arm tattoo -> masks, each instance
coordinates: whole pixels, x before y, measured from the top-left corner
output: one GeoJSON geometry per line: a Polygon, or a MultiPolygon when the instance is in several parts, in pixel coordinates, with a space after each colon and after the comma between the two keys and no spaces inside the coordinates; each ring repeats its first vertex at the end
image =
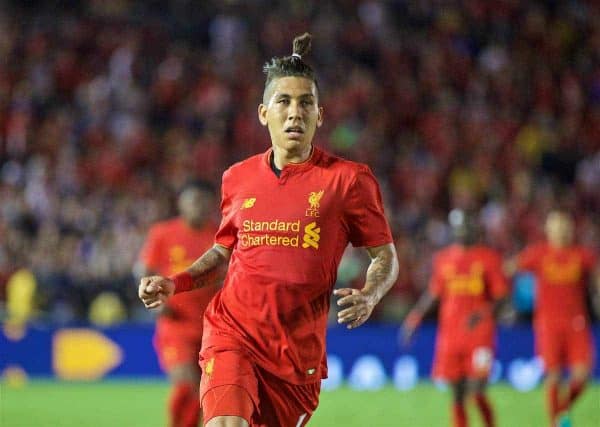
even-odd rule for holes
{"type": "Polygon", "coordinates": [[[216,283],[222,282],[226,272],[228,263],[228,258],[221,253],[220,251],[213,247],[207,251],[188,268],[188,271],[192,277],[194,282],[194,289],[200,288],[212,285],[216,283]]]}
{"type": "Polygon", "coordinates": [[[378,301],[385,295],[394,284],[398,276],[399,267],[395,249],[392,243],[378,248],[370,253],[374,256],[367,271],[365,285],[364,289],[375,293],[378,301]]]}

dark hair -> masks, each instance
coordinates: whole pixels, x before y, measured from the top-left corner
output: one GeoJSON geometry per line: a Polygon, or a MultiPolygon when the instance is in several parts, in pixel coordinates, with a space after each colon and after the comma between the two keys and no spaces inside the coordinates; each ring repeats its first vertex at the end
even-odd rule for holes
{"type": "Polygon", "coordinates": [[[275,57],[263,65],[263,71],[266,75],[265,90],[273,80],[283,77],[304,77],[314,81],[318,88],[314,70],[302,59],[310,50],[312,37],[308,32],[294,38],[293,43],[293,51],[292,55],[283,57],[275,57]]]}
{"type": "Polygon", "coordinates": [[[191,189],[200,190],[211,194],[216,196],[216,189],[214,185],[210,182],[206,180],[200,179],[190,179],[184,183],[179,192],[180,195],[187,190],[191,189]]]}

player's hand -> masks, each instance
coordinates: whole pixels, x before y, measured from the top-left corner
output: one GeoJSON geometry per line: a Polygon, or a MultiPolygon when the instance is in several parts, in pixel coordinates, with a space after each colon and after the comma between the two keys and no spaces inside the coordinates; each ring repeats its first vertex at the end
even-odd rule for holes
{"type": "Polygon", "coordinates": [[[371,315],[374,308],[377,303],[376,296],[358,289],[346,288],[334,290],[334,295],[342,297],[336,302],[339,307],[347,306],[349,307],[338,312],[338,324],[347,324],[347,329],[353,329],[358,327],[365,323],[371,315]]]}
{"type": "Polygon", "coordinates": [[[148,276],[141,279],[138,289],[138,296],[144,304],[146,308],[150,309],[162,306],[174,293],[175,286],[172,280],[168,278],[160,276],[148,276]]]}

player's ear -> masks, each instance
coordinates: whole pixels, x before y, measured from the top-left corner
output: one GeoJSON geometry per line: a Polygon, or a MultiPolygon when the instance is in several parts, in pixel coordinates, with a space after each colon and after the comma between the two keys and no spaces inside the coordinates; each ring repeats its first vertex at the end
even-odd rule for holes
{"type": "Polygon", "coordinates": [[[264,104],[260,103],[258,107],[258,118],[260,122],[263,126],[267,126],[267,108],[264,104]]]}
{"type": "Polygon", "coordinates": [[[323,116],[324,112],[323,107],[319,107],[318,109],[317,126],[318,127],[320,127],[323,123],[323,116]]]}

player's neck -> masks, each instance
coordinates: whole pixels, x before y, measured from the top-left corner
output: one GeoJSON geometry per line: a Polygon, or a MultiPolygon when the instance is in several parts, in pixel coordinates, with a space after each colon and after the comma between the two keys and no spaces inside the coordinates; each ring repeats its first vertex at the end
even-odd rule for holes
{"type": "Polygon", "coordinates": [[[277,169],[282,170],[287,164],[294,163],[301,163],[309,159],[312,153],[312,144],[298,151],[296,150],[287,150],[284,148],[273,146],[273,160],[275,165],[277,169]]]}

